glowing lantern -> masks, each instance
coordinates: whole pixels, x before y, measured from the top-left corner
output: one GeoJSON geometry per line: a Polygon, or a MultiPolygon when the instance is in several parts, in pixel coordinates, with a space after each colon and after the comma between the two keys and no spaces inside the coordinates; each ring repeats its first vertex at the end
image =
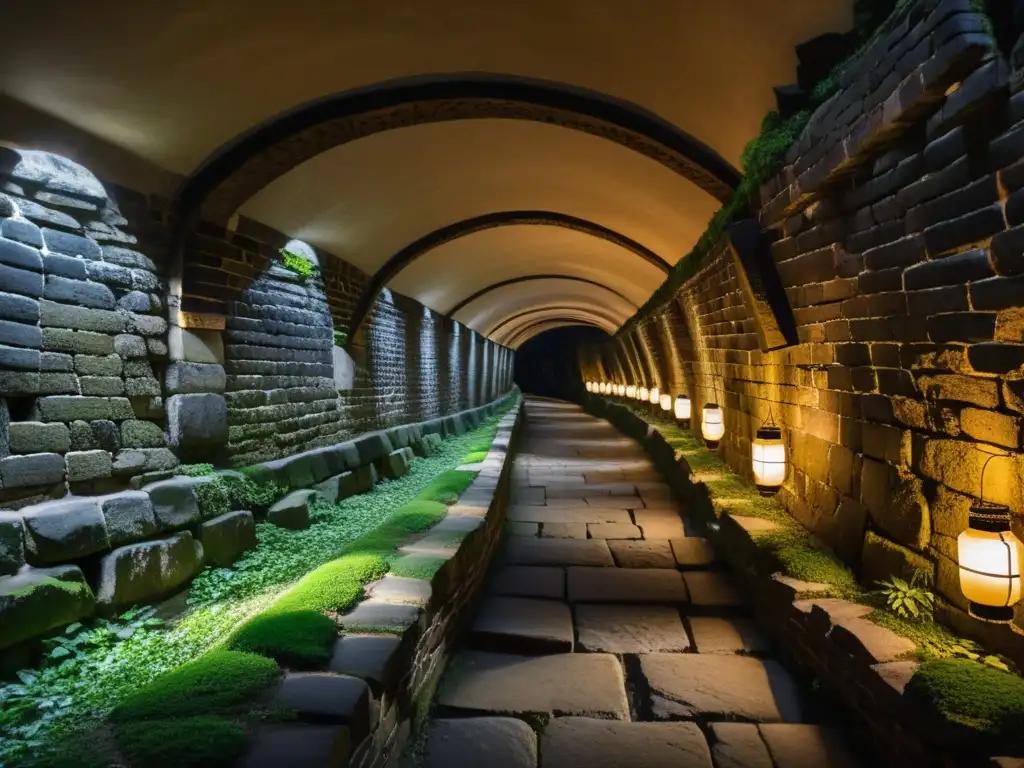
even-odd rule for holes
{"type": "Polygon", "coordinates": [[[619,397],[621,397],[625,396],[626,390],[626,386],[621,384],[617,386],[617,393],[619,397]]]}
{"type": "Polygon", "coordinates": [[[761,494],[765,496],[773,495],[784,482],[786,474],[786,458],[785,445],[782,439],[781,428],[771,424],[760,427],[757,431],[751,447],[752,465],[755,483],[761,494]]]}
{"type": "Polygon", "coordinates": [[[985,461],[981,474],[982,499],[970,509],[967,529],[958,536],[959,579],[962,592],[969,601],[969,614],[984,621],[1005,623],[1012,622],[1014,614],[1013,606],[1021,600],[1021,575],[1022,543],[1011,531],[1011,517],[1009,508],[1005,505],[984,502],[984,476],[988,463],[1000,455],[994,454],[985,461]]]}
{"type": "Polygon", "coordinates": [[[593,382],[589,381],[588,380],[585,384],[586,390],[587,391],[592,393],[593,391],[593,382]]]}
{"type": "Polygon", "coordinates": [[[666,393],[660,395],[660,406],[662,410],[667,412],[672,410],[672,398],[670,394],[666,393]]]}
{"type": "Polygon", "coordinates": [[[703,438],[710,449],[716,449],[719,442],[724,435],[725,429],[722,409],[716,403],[711,403],[704,406],[702,413],[702,421],[701,426],[703,438]]]}
{"type": "Polygon", "coordinates": [[[649,398],[648,388],[644,387],[640,387],[638,391],[637,399],[643,402],[647,402],[649,398]]]}
{"type": "Polygon", "coordinates": [[[659,389],[656,386],[649,391],[649,401],[652,405],[656,405],[659,403],[660,395],[659,389]]]}
{"type": "Polygon", "coordinates": [[[635,399],[636,395],[637,387],[634,385],[630,385],[626,387],[626,392],[625,394],[628,399],[635,399]]]}
{"type": "Polygon", "coordinates": [[[692,405],[690,399],[684,395],[678,395],[675,400],[674,413],[676,419],[683,422],[689,422],[691,418],[692,405]]]}

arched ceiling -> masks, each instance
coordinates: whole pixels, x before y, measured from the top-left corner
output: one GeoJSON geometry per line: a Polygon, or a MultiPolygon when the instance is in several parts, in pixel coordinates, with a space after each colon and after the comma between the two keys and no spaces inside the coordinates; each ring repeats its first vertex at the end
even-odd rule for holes
{"type": "Polygon", "coordinates": [[[572,326],[583,326],[600,327],[584,320],[559,319],[557,320],[545,321],[531,326],[521,331],[518,335],[504,343],[513,349],[517,349],[532,338],[546,331],[558,328],[572,326]]]}
{"type": "MultiPolygon", "coordinates": [[[[851,24],[853,0],[719,0],[712,2],[589,0],[394,1],[384,4],[255,0],[171,3],[106,0],[100,4],[64,3],[57,14],[44,3],[18,3],[4,10],[5,43],[0,53],[0,91],[183,176],[181,211],[239,212],[353,263],[388,286],[456,319],[483,333],[527,308],[573,307],[598,313],[600,327],[626,320],[665,277],[655,265],[606,237],[538,222],[512,223],[436,244],[395,268],[395,259],[416,242],[459,221],[517,211],[540,211],[591,222],[674,264],[689,251],[735,180],[740,152],[774,102],[772,87],[795,80],[795,45],[826,31],[845,31],[851,24]],[[485,96],[423,105],[410,97],[398,119],[373,112],[374,99],[404,93],[398,83],[448,78],[464,90],[482,82],[485,96]],[[546,111],[526,115],[512,93],[540,81],[551,84],[546,111]],[[352,98],[365,105],[349,123],[316,123],[317,112],[352,98]],[[265,135],[274,138],[260,157],[223,165],[265,135]],[[506,98],[485,95],[490,78],[503,79],[506,98]],[[555,273],[576,279],[508,280],[555,273]],[[631,134],[630,114],[639,120],[641,134],[631,134]],[[592,120],[619,114],[595,130],[592,120]],[[458,306],[490,285],[502,285],[458,306]],[[308,124],[289,133],[301,115],[308,124]]],[[[539,315],[523,333],[581,317],[539,315]]]]}

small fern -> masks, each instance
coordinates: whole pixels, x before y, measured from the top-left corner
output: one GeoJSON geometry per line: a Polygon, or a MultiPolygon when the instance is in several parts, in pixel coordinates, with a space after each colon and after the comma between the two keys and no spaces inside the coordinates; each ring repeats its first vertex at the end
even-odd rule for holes
{"type": "Polygon", "coordinates": [[[317,271],[316,266],[306,259],[301,256],[290,251],[283,247],[279,252],[281,254],[283,266],[288,269],[296,273],[304,280],[310,279],[317,271]]]}
{"type": "Polygon", "coordinates": [[[909,583],[903,579],[897,577],[877,582],[880,588],[878,592],[884,599],[887,607],[900,618],[927,621],[931,621],[935,598],[934,594],[923,586],[918,585],[922,574],[919,570],[914,575],[909,583]]]}

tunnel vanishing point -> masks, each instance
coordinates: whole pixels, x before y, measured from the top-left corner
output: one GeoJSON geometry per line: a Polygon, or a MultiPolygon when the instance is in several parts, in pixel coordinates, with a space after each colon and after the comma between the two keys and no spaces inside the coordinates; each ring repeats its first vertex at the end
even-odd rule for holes
{"type": "Polygon", "coordinates": [[[1024,543],[1024,3],[1020,0],[518,0],[389,3],[104,0],[13,4],[0,10],[0,659],[0,767],[473,768],[1024,767],[1024,543]]]}

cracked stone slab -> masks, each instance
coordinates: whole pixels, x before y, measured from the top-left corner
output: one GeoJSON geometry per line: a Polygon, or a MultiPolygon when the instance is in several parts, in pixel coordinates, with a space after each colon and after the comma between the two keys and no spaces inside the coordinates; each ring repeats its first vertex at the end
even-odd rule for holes
{"type": "Polygon", "coordinates": [[[563,568],[543,566],[520,566],[512,565],[499,568],[491,585],[491,593],[510,596],[542,598],[560,600],[565,600],[565,572],[563,568]]]}
{"type": "Polygon", "coordinates": [[[696,723],[662,723],[620,722],[578,717],[555,718],[545,729],[540,742],[544,768],[621,768],[628,766],[647,768],[712,768],[711,754],[707,741],[696,723]]]}
{"type": "Polygon", "coordinates": [[[664,568],[671,569],[676,567],[676,561],[668,540],[644,540],[640,541],[622,540],[609,540],[608,545],[619,567],[630,568],[664,568]]]}
{"type": "Polygon", "coordinates": [[[687,537],[685,538],[671,540],[671,545],[675,558],[676,565],[682,568],[705,568],[713,564],[717,558],[712,545],[706,539],[698,537],[687,537]]]}
{"type": "Polygon", "coordinates": [[[692,605],[706,607],[738,607],[746,604],[746,598],[729,577],[720,573],[708,571],[687,571],[682,574],[688,588],[692,605]]]}
{"type": "Polygon", "coordinates": [[[572,652],[573,647],[573,629],[572,616],[568,605],[558,601],[515,597],[503,597],[491,596],[486,598],[472,625],[471,633],[474,646],[491,651],[529,655],[572,652]]]}
{"type": "Polygon", "coordinates": [[[509,541],[504,554],[505,562],[508,564],[529,565],[580,566],[590,566],[613,567],[614,562],[605,540],[549,539],[534,539],[523,537],[512,537],[509,541]]]}
{"type": "Polygon", "coordinates": [[[641,530],[636,526],[631,524],[615,523],[596,523],[587,525],[591,538],[637,540],[642,538],[641,530]]]}
{"type": "Polygon", "coordinates": [[[682,652],[690,649],[690,641],[677,609],[665,606],[585,604],[575,608],[576,625],[580,647],[588,651],[597,652],[639,654],[657,652],[682,652]]]}
{"type": "Polygon", "coordinates": [[[634,511],[635,522],[642,530],[645,538],[652,539],[681,539],[686,538],[685,526],[682,519],[677,511],[668,509],[649,509],[634,511]]]}
{"type": "Polygon", "coordinates": [[[587,539],[587,526],[585,523],[544,523],[541,532],[541,537],[548,538],[587,539]]]}
{"type": "Polygon", "coordinates": [[[611,509],[595,507],[588,507],[580,502],[570,507],[542,506],[511,506],[508,512],[508,520],[516,522],[551,523],[565,524],[567,523],[580,524],[608,522],[630,524],[630,518],[628,512],[622,509],[611,509]]]}
{"type": "MultiPolygon", "coordinates": [[[[762,739],[757,725],[749,723],[711,723],[710,728],[715,738],[712,752],[716,768],[775,768],[767,747],[762,739]]],[[[813,764],[808,764],[807,768],[813,768],[813,764]]]]}
{"type": "Polygon", "coordinates": [[[710,720],[738,720],[754,722],[799,722],[802,717],[802,709],[796,684],[778,662],[743,656],[656,653],[640,656],[641,670],[649,685],[654,717],[659,720],[672,720],[682,718],[698,718],[710,720]]]}
{"type": "Polygon", "coordinates": [[[697,652],[712,654],[755,653],[767,653],[770,649],[770,643],[751,619],[730,619],[714,617],[690,617],[689,622],[697,652]]]}
{"type": "Polygon", "coordinates": [[[680,573],[673,569],[640,569],[618,568],[610,569],[587,567],[569,567],[567,579],[567,594],[570,602],[631,603],[680,605],[689,603],[687,588],[680,573]]]}
{"type": "Polygon", "coordinates": [[[757,726],[777,768],[802,768],[806,766],[827,766],[831,768],[857,768],[861,764],[850,752],[841,734],[834,729],[816,725],[790,724],[762,724],[757,726]]]}
{"type": "Polygon", "coordinates": [[[537,736],[527,723],[516,718],[494,717],[478,717],[476,718],[438,719],[433,721],[428,729],[425,768],[537,768],[537,736]]]}
{"type": "Polygon", "coordinates": [[[608,719],[625,720],[630,717],[622,669],[617,658],[607,654],[560,654],[534,657],[474,651],[464,651],[457,655],[446,671],[437,698],[438,705],[456,710],[502,714],[542,713],[560,715],[581,715],[608,719]]]}

